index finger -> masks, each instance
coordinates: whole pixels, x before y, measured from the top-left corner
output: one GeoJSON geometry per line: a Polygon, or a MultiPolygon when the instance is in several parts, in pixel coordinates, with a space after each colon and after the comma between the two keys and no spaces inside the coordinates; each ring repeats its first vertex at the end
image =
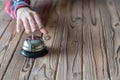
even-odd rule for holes
{"type": "Polygon", "coordinates": [[[46,29],[46,27],[45,29],[38,15],[36,14],[35,13],[34,17],[37,24],[39,28],[42,33],[47,34],[48,32],[46,29]]]}

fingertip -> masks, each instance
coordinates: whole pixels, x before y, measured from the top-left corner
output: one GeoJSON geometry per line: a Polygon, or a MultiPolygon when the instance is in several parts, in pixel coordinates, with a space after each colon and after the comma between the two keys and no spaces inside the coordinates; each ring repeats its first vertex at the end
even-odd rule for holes
{"type": "Polygon", "coordinates": [[[31,32],[28,30],[24,31],[28,34],[31,32]]]}
{"type": "Polygon", "coordinates": [[[16,32],[19,33],[21,32],[22,25],[22,21],[18,19],[17,18],[16,28],[16,32]]]}
{"type": "Polygon", "coordinates": [[[36,32],[38,30],[35,28],[31,30],[33,31],[31,32],[36,32]]]}
{"type": "Polygon", "coordinates": [[[41,29],[41,32],[44,34],[48,34],[48,31],[45,29],[41,29]]]}
{"type": "Polygon", "coordinates": [[[46,30],[45,34],[48,34],[48,31],[46,30]]]}
{"type": "Polygon", "coordinates": [[[17,30],[17,33],[20,33],[20,30],[17,30]]]}
{"type": "Polygon", "coordinates": [[[16,31],[18,33],[20,33],[20,31],[17,26],[16,31]]]}

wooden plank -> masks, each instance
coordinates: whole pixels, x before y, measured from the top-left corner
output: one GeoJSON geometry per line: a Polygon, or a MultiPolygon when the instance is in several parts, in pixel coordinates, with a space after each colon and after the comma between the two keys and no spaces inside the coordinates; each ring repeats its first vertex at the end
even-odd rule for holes
{"type": "Polygon", "coordinates": [[[115,4],[117,11],[118,16],[119,14],[119,20],[120,18],[120,0],[115,0],[115,2],[114,0],[115,4]]]}
{"type": "MultiPolygon", "coordinates": [[[[113,0],[107,0],[107,4],[109,12],[110,12],[109,15],[102,14],[102,15],[102,17],[107,18],[104,20],[108,19],[108,23],[105,23],[105,28],[106,34],[105,34],[107,39],[106,40],[106,45],[108,54],[107,52],[109,64],[109,66],[111,77],[112,80],[119,80],[120,78],[119,74],[120,75],[119,71],[120,73],[120,65],[119,61],[120,57],[119,52],[120,54],[119,50],[120,42],[120,38],[119,33],[120,35],[119,29],[120,31],[120,27],[119,23],[120,25],[119,16],[117,13],[117,8],[115,6],[115,1],[113,0]],[[109,17],[110,15],[110,19],[109,17]]],[[[104,13],[102,12],[106,10],[102,10],[101,10],[102,13],[104,13]]]]}
{"type": "Polygon", "coordinates": [[[89,2],[90,13],[91,21],[93,25],[96,25],[96,18],[95,14],[96,6],[96,0],[88,0],[89,2]]]}
{"type": "Polygon", "coordinates": [[[0,66],[1,64],[0,69],[0,78],[1,80],[8,66],[13,54],[14,54],[14,49],[15,51],[18,41],[19,43],[19,38],[20,38],[22,33],[21,33],[18,35],[17,36],[15,29],[14,31],[15,27],[14,25],[15,23],[16,22],[12,21],[7,29],[0,40],[0,45],[3,45],[1,46],[0,47],[0,66]]]}
{"type": "Polygon", "coordinates": [[[30,59],[24,58],[24,57],[20,55],[21,48],[23,44],[24,38],[25,40],[26,35],[24,34],[21,39],[18,45],[18,47],[17,47],[13,57],[10,63],[8,68],[7,69],[6,74],[4,76],[3,80],[10,80],[8,79],[15,80],[28,80],[29,75],[34,61],[34,59],[30,59]]]}
{"type": "Polygon", "coordinates": [[[0,11],[0,39],[8,26],[11,20],[10,16],[5,12],[5,11],[3,6],[0,11]]]}
{"type": "Polygon", "coordinates": [[[0,10],[5,6],[5,2],[4,1],[0,1],[0,10]]]}
{"type": "Polygon", "coordinates": [[[64,27],[62,35],[61,47],[59,48],[61,48],[59,60],[57,71],[56,78],[56,80],[82,80],[83,73],[82,72],[82,18],[83,20],[82,13],[82,1],[78,0],[73,0],[75,1],[69,0],[69,3],[68,1],[64,2],[64,6],[63,10],[65,11],[61,12],[62,16],[63,14],[65,18],[60,22],[65,21],[62,24],[63,28],[64,27]]]}
{"type": "Polygon", "coordinates": [[[119,18],[119,14],[117,12],[118,10],[116,6],[115,5],[115,1],[113,0],[107,0],[106,3],[107,1],[107,5],[110,13],[111,19],[112,24],[111,24],[113,28],[119,27],[120,22],[119,18]]]}
{"type": "MultiPolygon", "coordinates": [[[[87,1],[89,0],[85,0],[84,3],[84,9],[83,13],[84,18],[83,33],[83,43],[84,41],[83,48],[83,80],[111,80],[109,71],[108,64],[106,49],[105,42],[104,38],[107,38],[103,36],[104,34],[103,32],[104,28],[102,28],[101,18],[99,9],[99,5],[100,5],[104,6],[101,8],[105,8],[105,4],[99,3],[100,0],[90,0],[90,2],[87,1]],[[94,11],[92,10],[94,9],[90,9],[89,3],[95,3],[95,7],[94,11]],[[91,19],[92,17],[90,16],[94,16],[96,21],[96,23],[95,25],[91,19]],[[93,14],[95,15],[90,15],[90,12],[96,12],[93,14]]],[[[104,13],[104,14],[108,15],[105,13],[104,13]]],[[[107,19],[106,21],[108,21],[107,19]]]]}

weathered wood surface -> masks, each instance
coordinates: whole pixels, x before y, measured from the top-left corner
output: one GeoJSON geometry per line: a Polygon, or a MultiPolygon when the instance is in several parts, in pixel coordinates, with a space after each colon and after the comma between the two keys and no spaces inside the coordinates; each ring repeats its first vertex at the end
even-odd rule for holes
{"type": "Polygon", "coordinates": [[[120,24],[120,0],[31,0],[31,7],[39,13],[43,21],[49,32],[49,34],[44,36],[45,39],[48,35],[52,38],[51,39],[45,42],[49,49],[49,53],[45,56],[40,58],[35,59],[31,59],[25,58],[19,54],[24,40],[26,36],[25,32],[23,30],[20,34],[16,34],[15,27],[15,20],[12,20],[4,11],[4,6],[5,6],[3,1],[0,1],[0,80],[120,80],[120,24]]]}

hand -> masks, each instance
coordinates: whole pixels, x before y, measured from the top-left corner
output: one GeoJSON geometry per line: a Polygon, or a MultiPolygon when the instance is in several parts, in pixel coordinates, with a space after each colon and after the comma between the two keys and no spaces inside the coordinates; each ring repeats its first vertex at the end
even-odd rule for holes
{"type": "Polygon", "coordinates": [[[25,7],[22,7],[18,9],[17,12],[17,19],[16,17],[17,21],[16,29],[18,33],[23,29],[21,28],[25,28],[26,33],[29,33],[34,32],[38,30],[40,30],[42,33],[47,34],[48,32],[44,27],[42,24],[42,23],[39,17],[35,11],[33,11],[29,8],[25,7]]]}

